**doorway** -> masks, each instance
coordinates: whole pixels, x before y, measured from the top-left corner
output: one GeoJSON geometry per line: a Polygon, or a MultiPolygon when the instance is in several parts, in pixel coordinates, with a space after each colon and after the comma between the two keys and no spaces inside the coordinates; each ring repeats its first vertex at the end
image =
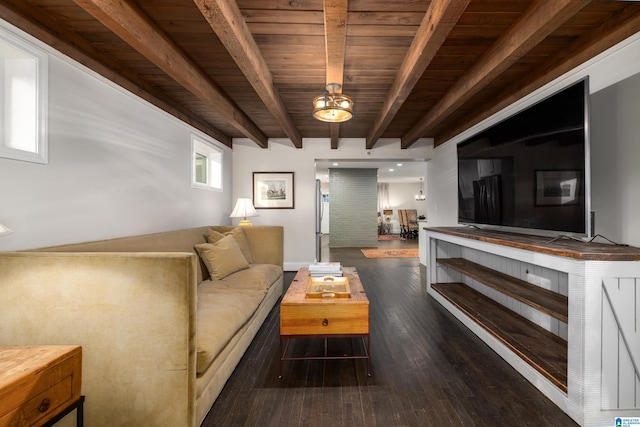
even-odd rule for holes
{"type": "MultiPolygon", "coordinates": [[[[393,212],[389,216],[390,234],[400,234],[400,227],[398,209],[417,209],[419,214],[426,215],[426,201],[416,201],[415,197],[424,187],[427,164],[426,160],[404,159],[385,159],[381,160],[365,159],[316,159],[315,164],[316,188],[316,208],[317,212],[316,235],[316,257],[322,257],[321,242],[328,244],[329,239],[327,235],[331,234],[330,222],[332,213],[336,216],[336,211],[331,208],[332,195],[330,189],[330,169],[349,168],[372,168],[377,169],[377,181],[390,184],[391,191],[390,204],[387,208],[393,212]]],[[[375,211],[376,219],[378,210],[376,206],[375,211]]]]}

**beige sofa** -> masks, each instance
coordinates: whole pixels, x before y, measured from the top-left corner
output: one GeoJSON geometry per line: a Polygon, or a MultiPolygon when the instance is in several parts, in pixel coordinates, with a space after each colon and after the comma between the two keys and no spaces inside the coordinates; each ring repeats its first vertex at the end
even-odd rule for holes
{"type": "Polygon", "coordinates": [[[199,426],[268,314],[281,296],[283,287],[283,227],[254,226],[242,229],[251,264],[220,279],[211,278],[207,267],[194,247],[207,243],[207,234],[212,228],[223,235],[232,231],[234,227],[203,227],[141,236],[61,246],[37,251],[0,253],[0,345],[77,344],[83,347],[83,393],[86,397],[85,418],[87,426],[199,426]]]}

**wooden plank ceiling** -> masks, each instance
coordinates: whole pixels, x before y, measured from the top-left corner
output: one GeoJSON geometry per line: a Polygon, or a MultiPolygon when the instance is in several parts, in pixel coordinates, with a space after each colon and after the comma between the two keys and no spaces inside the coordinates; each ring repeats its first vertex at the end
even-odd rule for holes
{"type": "Polygon", "coordinates": [[[269,138],[288,138],[295,147],[302,148],[303,138],[331,138],[332,148],[338,148],[341,138],[366,138],[367,148],[373,148],[380,138],[400,138],[405,149],[422,137],[435,138],[437,145],[640,30],[640,1],[543,0],[39,0],[37,0],[1,0],[0,17],[225,144],[232,147],[232,138],[249,138],[261,147],[267,147],[269,138]],[[342,91],[355,99],[355,118],[339,125],[316,121],[311,115],[311,100],[323,92],[327,83],[342,83],[342,91]]]}

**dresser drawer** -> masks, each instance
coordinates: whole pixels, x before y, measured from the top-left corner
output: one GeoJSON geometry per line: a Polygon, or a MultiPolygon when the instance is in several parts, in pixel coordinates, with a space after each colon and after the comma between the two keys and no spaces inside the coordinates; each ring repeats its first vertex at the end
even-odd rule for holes
{"type": "Polygon", "coordinates": [[[280,324],[280,335],[336,335],[369,334],[369,304],[350,304],[338,305],[320,304],[316,305],[307,304],[303,305],[281,305],[280,324]]]}
{"type": "Polygon", "coordinates": [[[62,410],[80,397],[81,379],[81,347],[54,347],[27,347],[26,353],[11,353],[19,347],[0,348],[2,358],[0,362],[6,370],[0,393],[0,427],[38,426],[49,420],[62,410]]]}
{"type": "Polygon", "coordinates": [[[71,377],[67,377],[60,382],[52,386],[46,390],[33,396],[17,408],[0,418],[0,426],[30,426],[50,418],[50,415],[57,413],[58,409],[66,406],[72,402],[72,381],[71,377]]]}

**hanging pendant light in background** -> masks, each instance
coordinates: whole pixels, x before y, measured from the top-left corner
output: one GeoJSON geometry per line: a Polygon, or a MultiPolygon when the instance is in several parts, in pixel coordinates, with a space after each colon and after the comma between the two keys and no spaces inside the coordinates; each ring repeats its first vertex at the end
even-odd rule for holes
{"type": "Polygon", "coordinates": [[[423,178],[419,178],[420,182],[419,193],[418,192],[415,196],[415,200],[418,201],[425,201],[426,199],[426,197],[423,192],[423,178]]]}

